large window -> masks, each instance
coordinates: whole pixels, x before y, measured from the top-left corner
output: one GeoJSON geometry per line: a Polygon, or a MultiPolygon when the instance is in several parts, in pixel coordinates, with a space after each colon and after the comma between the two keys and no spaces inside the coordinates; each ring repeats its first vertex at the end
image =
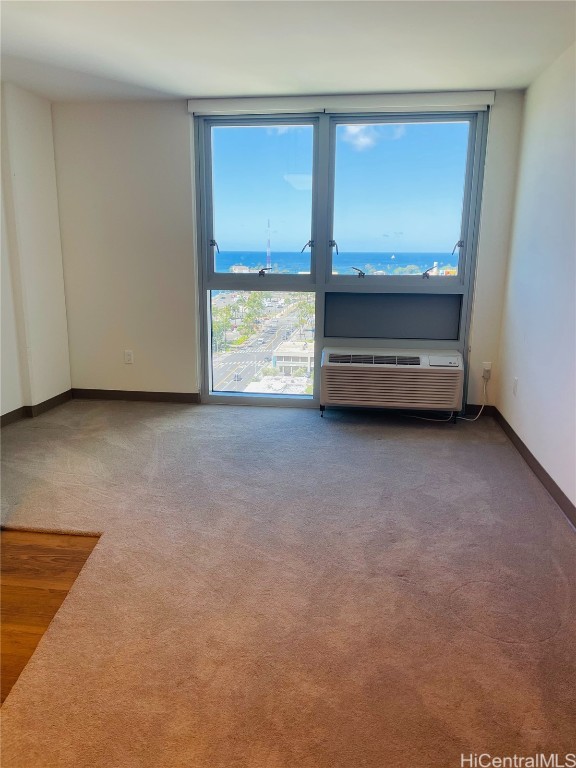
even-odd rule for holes
{"type": "Polygon", "coordinates": [[[447,114],[376,115],[324,114],[278,117],[196,118],[203,323],[204,371],[203,388],[206,398],[318,399],[318,359],[327,339],[354,344],[354,328],[364,344],[429,341],[465,348],[485,130],[482,112],[447,114]],[[373,323],[369,321],[377,306],[399,309],[373,323]],[[418,294],[438,294],[438,304],[418,302],[418,294]],[[382,294],[382,301],[361,298],[376,293],[382,294]],[[438,305],[439,322],[428,314],[438,305]],[[325,324],[325,307],[333,313],[325,324]],[[333,301],[331,295],[340,293],[342,301],[333,301]],[[393,294],[394,302],[383,297],[393,294]]]}
{"type": "Polygon", "coordinates": [[[310,251],[301,253],[302,246],[311,239],[313,160],[313,125],[237,125],[211,126],[213,230],[218,247],[214,246],[214,272],[248,274],[264,269],[274,274],[310,273],[310,251]]]}
{"type": "Polygon", "coordinates": [[[313,396],[315,315],[314,293],[303,292],[240,291],[210,291],[211,370],[212,391],[268,395],[313,396]]]}
{"type": "Polygon", "coordinates": [[[332,265],[333,274],[349,274],[360,269],[368,276],[394,276],[417,275],[453,276],[458,274],[463,207],[470,123],[466,120],[450,122],[388,122],[360,121],[337,124],[335,134],[334,235],[335,242],[332,265]]]}

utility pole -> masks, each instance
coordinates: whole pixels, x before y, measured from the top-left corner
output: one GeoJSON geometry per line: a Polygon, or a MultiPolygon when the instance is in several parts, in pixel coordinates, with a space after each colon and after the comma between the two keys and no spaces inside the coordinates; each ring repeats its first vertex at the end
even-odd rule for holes
{"type": "Polygon", "coordinates": [[[270,221],[268,218],[267,239],[266,262],[266,268],[271,269],[271,251],[270,228],[270,221]]]}

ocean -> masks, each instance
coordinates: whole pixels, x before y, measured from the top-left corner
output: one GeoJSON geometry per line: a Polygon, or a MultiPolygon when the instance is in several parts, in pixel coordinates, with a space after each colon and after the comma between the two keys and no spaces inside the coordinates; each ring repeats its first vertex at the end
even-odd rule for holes
{"type": "MultiPolygon", "coordinates": [[[[443,253],[403,253],[361,252],[351,253],[340,252],[339,255],[333,254],[333,269],[339,274],[354,274],[352,267],[357,267],[367,274],[419,274],[436,264],[440,270],[455,270],[458,265],[457,254],[443,253]]],[[[266,253],[255,251],[222,251],[216,254],[216,271],[221,273],[235,271],[232,267],[241,267],[252,270],[259,269],[266,266],[266,253]]],[[[304,253],[294,252],[272,252],[271,256],[272,274],[293,274],[310,271],[310,253],[307,249],[304,253]]]]}

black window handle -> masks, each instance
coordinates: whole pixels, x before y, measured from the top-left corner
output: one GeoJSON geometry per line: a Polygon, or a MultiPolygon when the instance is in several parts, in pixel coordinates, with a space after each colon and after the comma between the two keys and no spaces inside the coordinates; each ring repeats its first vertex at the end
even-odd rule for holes
{"type": "Polygon", "coordinates": [[[314,242],[313,240],[309,240],[304,246],[301,250],[301,252],[302,254],[307,247],[313,248],[312,247],[314,246],[314,242]]]}
{"type": "Polygon", "coordinates": [[[337,243],[335,240],[331,239],[330,241],[329,239],[329,247],[331,248],[335,248],[336,252],[336,255],[339,255],[339,252],[337,243]]]}
{"type": "MultiPolygon", "coordinates": [[[[429,268],[422,273],[422,278],[424,279],[428,279],[430,278],[430,274],[429,274],[432,270],[436,268],[437,265],[433,265],[433,266],[429,268]]],[[[465,245],[463,240],[459,240],[455,245],[452,252],[453,256],[457,248],[461,248],[465,245]]]]}
{"type": "Polygon", "coordinates": [[[215,247],[218,253],[220,253],[220,250],[218,244],[215,239],[210,239],[209,244],[211,247],[215,247]]]}

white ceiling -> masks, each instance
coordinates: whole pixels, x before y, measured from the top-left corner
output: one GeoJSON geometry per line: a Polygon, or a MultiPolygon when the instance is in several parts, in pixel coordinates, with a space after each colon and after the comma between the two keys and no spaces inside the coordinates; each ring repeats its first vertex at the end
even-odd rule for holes
{"type": "Polygon", "coordinates": [[[401,1],[315,0],[100,1],[29,1],[2,0],[2,77],[55,100],[85,99],[250,96],[510,88],[524,88],[575,40],[575,3],[531,0],[405,0],[401,1]]]}

